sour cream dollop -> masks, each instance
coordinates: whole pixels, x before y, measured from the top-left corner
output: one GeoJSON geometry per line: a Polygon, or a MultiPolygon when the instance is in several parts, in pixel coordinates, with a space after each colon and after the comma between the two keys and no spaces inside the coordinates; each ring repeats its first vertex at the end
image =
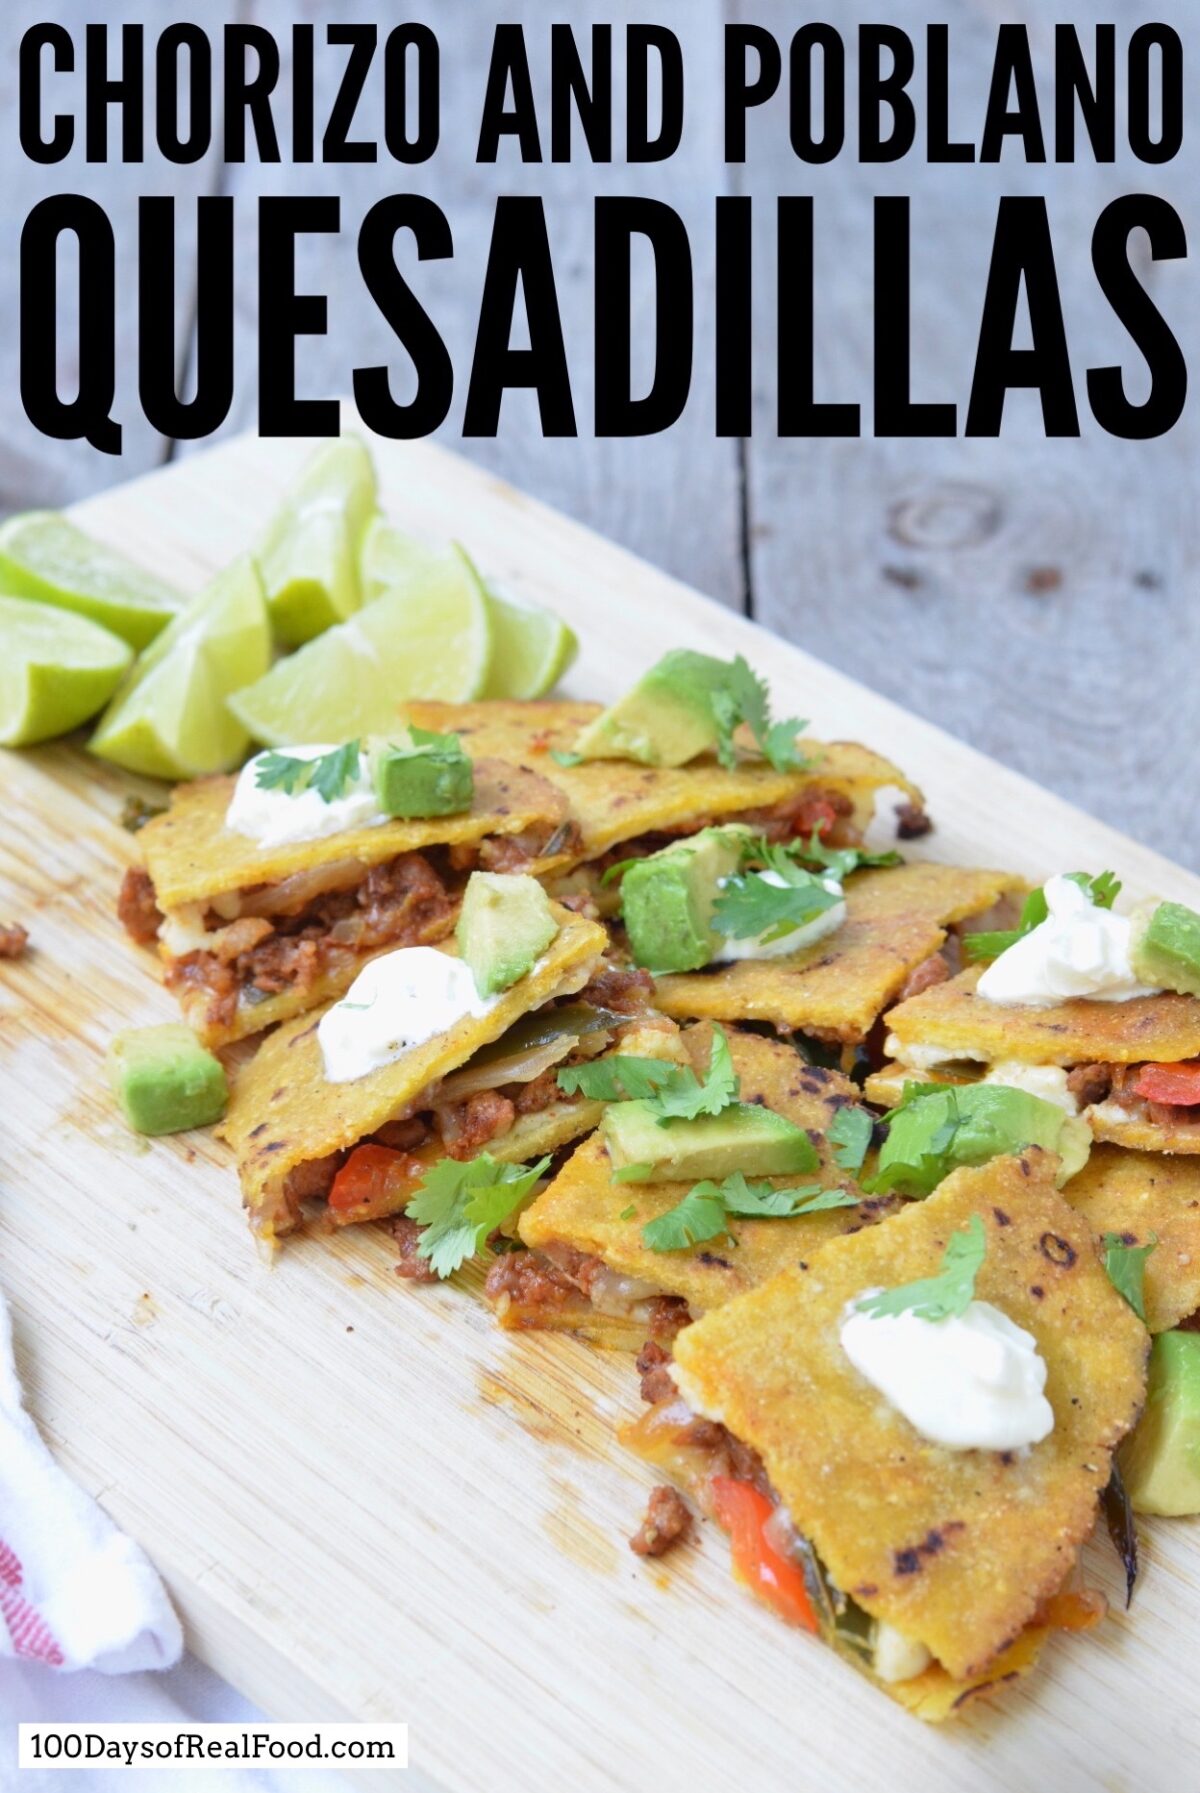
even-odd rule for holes
{"type": "MultiPolygon", "coordinates": [[[[793,954],[838,929],[846,919],[846,907],[840,882],[831,876],[820,880],[827,890],[841,899],[810,921],[791,930],[779,939],[766,941],[760,936],[723,936],[721,945],[710,961],[715,964],[728,963],[740,960],[775,958],[793,954]]],[[[749,874],[776,888],[786,888],[787,880],[774,870],[749,874]]],[[[719,880],[721,886],[728,881],[719,880]]]]}
{"type": "Polygon", "coordinates": [[[1040,1442],[1054,1429],[1054,1413],[1044,1393],[1047,1367],[1032,1336],[991,1303],[974,1299],[962,1315],[931,1322],[911,1312],[873,1317],[848,1304],[840,1328],[841,1345],[853,1365],[926,1439],[952,1449],[1010,1450],[1040,1442]]]}
{"type": "MultiPolygon", "coordinates": [[[[225,818],[225,827],[254,840],[260,847],[269,848],[330,836],[350,829],[376,825],[390,819],[379,809],[365,756],[360,753],[356,775],[346,783],[341,795],[327,802],[319,792],[308,786],[290,795],[280,787],[264,788],[257,783],[257,770],[266,754],[258,754],[248,761],[239,774],[225,818]]],[[[329,744],[307,744],[283,749],[289,757],[312,761],[337,749],[329,744]]]]}
{"type": "Polygon", "coordinates": [[[995,1003],[1050,1006],[1067,999],[1081,997],[1107,1002],[1122,1001],[1158,993],[1156,988],[1138,982],[1131,961],[1132,919],[1092,904],[1087,893],[1071,878],[1061,875],[1050,878],[1044,888],[1049,913],[1047,919],[1007,949],[986,970],[976,986],[977,995],[995,1003]]]}
{"type": "Polygon", "coordinates": [[[494,1007],[500,996],[480,997],[470,968],[461,960],[427,945],[397,949],[368,963],[358,975],[345,996],[322,1017],[317,1030],[327,1082],[352,1082],[390,1063],[469,1016],[481,1017],[494,1007]]]}

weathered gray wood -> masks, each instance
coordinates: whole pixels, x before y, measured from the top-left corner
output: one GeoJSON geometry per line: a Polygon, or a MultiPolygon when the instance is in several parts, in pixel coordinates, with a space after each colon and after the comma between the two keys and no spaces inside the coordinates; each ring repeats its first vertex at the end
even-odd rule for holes
{"type": "MultiPolygon", "coordinates": [[[[194,303],[195,197],[213,189],[220,173],[215,151],[191,166],[170,164],[155,148],[153,132],[154,74],[153,44],[158,33],[171,24],[196,18],[196,9],[185,0],[160,0],[150,9],[140,0],[110,0],[102,9],[53,9],[37,0],[9,0],[0,13],[0,110],[6,137],[0,193],[0,229],[5,250],[0,259],[0,391],[3,395],[3,427],[0,431],[0,514],[35,506],[60,506],[155,466],[166,458],[172,445],[144,422],[138,400],[137,338],[137,200],[140,195],[175,195],[177,232],[175,309],[179,367],[184,365],[194,303]],[[111,414],[123,427],[122,455],[110,456],[85,443],[53,440],[33,429],[21,405],[19,375],[19,242],[23,223],[37,200],[62,192],[82,193],[98,201],[111,219],[116,243],[116,400],[111,414]],[[110,161],[87,163],[83,143],[84,24],[103,20],[109,27],[109,70],[115,78],[120,68],[122,24],[140,22],[145,25],[147,120],[145,160],[137,166],[121,163],[117,107],[110,108],[110,161]],[[67,158],[57,164],[39,165],[23,156],[17,137],[19,44],[28,27],[53,16],[70,29],[76,45],[76,71],[46,76],[47,111],[62,110],[76,113],[76,140],[67,158]]],[[[77,389],[79,296],[74,245],[60,252],[59,352],[60,390],[68,398],[77,389]]],[[[219,39],[221,25],[238,14],[238,0],[211,0],[204,12],[205,28],[219,39]]]]}
{"type": "MultiPolygon", "coordinates": [[[[328,293],[328,334],[299,344],[302,394],[331,397],[348,391],[354,366],[388,364],[400,392],[408,375],[406,358],[361,283],[355,247],[359,221],[373,202],[393,191],[427,192],[447,212],[454,234],[454,259],[418,265],[409,250],[405,270],[447,342],[456,372],[455,404],[440,439],[727,603],[743,605],[738,444],[716,438],[713,414],[713,322],[710,302],[714,198],[725,187],[718,92],[721,45],[719,0],[700,0],[686,9],[642,6],[635,0],[590,0],[556,16],[569,17],[586,60],[593,21],[613,24],[616,95],[623,96],[623,25],[651,17],[670,23],[683,41],[687,81],[686,142],[670,162],[624,167],[624,110],[621,102],[612,165],[591,165],[576,133],[577,154],[567,166],[549,162],[549,57],[551,10],[533,0],[421,0],[403,11],[435,26],[441,47],[442,139],[435,157],[425,166],[407,167],[392,161],[285,169],[248,165],[228,171],[228,190],[235,195],[241,280],[237,344],[242,386],[225,434],[254,424],[256,197],[263,192],[335,193],[341,200],[341,237],[301,239],[297,258],[301,290],[328,293]],[[645,194],[666,200],[683,215],[693,242],[698,306],[693,399],[680,423],[656,438],[593,440],[593,197],[613,193],[645,194]],[[527,392],[505,396],[497,439],[461,439],[462,419],[496,194],[543,195],[579,430],[578,439],[544,439],[535,397],[527,392]],[[494,166],[475,163],[492,30],[500,21],[523,25],[542,124],[543,162],[525,164],[507,139],[494,166]]],[[[296,8],[285,0],[254,0],[253,17],[274,32],[285,53],[296,8]]],[[[318,121],[332,96],[346,52],[327,48],[318,54],[318,121]]],[[[635,294],[635,364],[650,378],[645,335],[653,326],[652,300],[644,289],[635,294]]],[[[360,136],[381,135],[382,77],[377,65],[362,102],[360,136]]],[[[397,20],[389,7],[364,3],[353,16],[379,22],[381,36],[397,20]]],[[[319,30],[343,12],[320,0],[304,10],[319,30]]]]}
{"type": "MultiPolygon", "coordinates": [[[[1187,769],[1195,757],[1197,620],[1196,405],[1163,440],[1129,444],[1103,434],[1087,413],[1084,369],[1120,360],[1144,381],[1142,366],[1093,281],[1090,234],[1103,205],[1123,191],[1153,191],[1170,198],[1197,239],[1195,201],[1185,166],[1141,167],[1126,151],[1113,166],[1029,167],[1013,149],[995,166],[860,168],[849,155],[823,169],[796,163],[787,142],[787,113],[777,105],[753,123],[745,189],[755,195],[757,243],[756,346],[765,363],[775,340],[774,194],[811,191],[815,199],[818,399],[859,401],[870,430],[872,366],[872,195],[912,193],[913,396],[959,403],[962,429],[998,195],[1047,193],[1083,438],[1046,441],[1038,402],[1027,393],[1009,399],[999,440],[778,440],[771,377],[760,364],[748,479],[752,584],[758,620],[1186,864],[1200,864],[1200,790],[1187,769]]],[[[977,131],[995,40],[997,8],[980,0],[953,0],[936,14],[950,23],[955,135],[977,131]]],[[[1200,297],[1188,262],[1149,264],[1139,264],[1193,365],[1200,331],[1200,297]]],[[[1139,3],[1119,8],[1005,9],[1029,21],[1044,76],[1056,18],[1119,18],[1118,43],[1141,19],[1166,16],[1183,29],[1183,8],[1139,3]]],[[[886,12],[921,42],[929,7],[906,0],[886,12]]],[[[839,24],[851,42],[851,24],[879,13],[858,5],[840,10],[839,24]]],[[[763,10],[744,0],[733,11],[756,20],[763,10]]]]}

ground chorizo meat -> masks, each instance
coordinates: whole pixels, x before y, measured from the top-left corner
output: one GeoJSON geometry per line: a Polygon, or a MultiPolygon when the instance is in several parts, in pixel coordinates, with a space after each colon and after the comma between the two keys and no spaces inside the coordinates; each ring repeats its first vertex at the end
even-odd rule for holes
{"type": "Polygon", "coordinates": [[[580,992],[578,1001],[625,1014],[636,1014],[651,1006],[654,993],[654,980],[646,969],[629,966],[605,965],[580,992]]]}
{"type": "Polygon", "coordinates": [[[372,1136],[373,1141],[390,1149],[402,1152],[414,1152],[429,1138],[429,1126],[419,1116],[406,1119],[398,1119],[384,1123],[372,1136]]]}
{"type": "Polygon", "coordinates": [[[897,819],[896,830],[897,838],[905,840],[919,838],[932,831],[933,823],[923,806],[911,799],[894,806],[897,819]]]}
{"type": "Polygon", "coordinates": [[[118,917],[128,933],[138,944],[149,944],[156,939],[163,917],[156,903],[154,885],[145,869],[137,866],[128,868],[122,881],[117,901],[118,917]]]}
{"type": "Polygon", "coordinates": [[[648,1339],[636,1358],[636,1367],[640,1376],[640,1391],[642,1400],[651,1404],[672,1399],[676,1392],[675,1384],[668,1367],[671,1361],[671,1353],[654,1339],[648,1339]]]}
{"type": "MultiPolygon", "coordinates": [[[[451,925],[456,901],[424,854],[408,853],[372,868],[360,885],[319,896],[295,916],[243,918],[215,937],[213,950],[191,953],[167,965],[166,981],[171,988],[203,987],[208,997],[209,1020],[218,1026],[231,1024],[243,992],[250,1001],[294,988],[306,993],[324,975],[331,962],[349,953],[361,954],[385,945],[427,943],[443,937],[451,925]]],[[[132,933],[130,922],[119,903],[119,912],[132,933]]],[[[142,901],[134,892],[129,903],[142,901]]]]}
{"type": "Polygon", "coordinates": [[[563,1099],[557,1083],[557,1069],[552,1067],[528,1082],[507,1086],[509,1097],[518,1115],[542,1112],[558,1100],[563,1099]]]}
{"type": "Polygon", "coordinates": [[[763,809],[746,811],[734,819],[754,828],[770,841],[779,842],[794,838],[809,838],[815,831],[823,840],[841,844],[849,844],[850,834],[842,825],[853,813],[853,803],[844,793],[831,790],[804,789],[782,803],[763,809]]]}
{"type": "Polygon", "coordinates": [[[25,951],[28,941],[28,932],[22,925],[15,923],[0,925],[0,958],[13,959],[20,957],[25,951]]]}
{"type": "Polygon", "coordinates": [[[514,1103],[498,1091],[482,1091],[459,1103],[435,1108],[434,1112],[446,1152],[453,1159],[463,1161],[471,1159],[492,1139],[508,1131],[512,1126],[516,1112],[514,1103]]]}
{"type": "Polygon", "coordinates": [[[679,1494],[670,1486],[660,1485],[652,1490],[645,1515],[637,1532],[630,1541],[630,1547],[635,1554],[646,1557],[660,1557],[689,1535],[693,1517],[679,1494]]]}
{"type": "Polygon", "coordinates": [[[402,1278],[421,1283],[437,1281],[436,1273],[426,1259],[418,1255],[418,1247],[424,1229],[407,1216],[401,1215],[391,1220],[391,1231],[398,1247],[399,1259],[394,1272],[402,1278]]]}
{"type": "Polygon", "coordinates": [[[1082,1107],[1102,1102],[1108,1097],[1113,1081],[1113,1067],[1098,1063],[1078,1066],[1069,1071],[1067,1077],[1067,1088],[1082,1107]]]}
{"type": "Polygon", "coordinates": [[[336,1152],[326,1156],[300,1163],[288,1173],[284,1198],[291,1204],[308,1200],[323,1199],[327,1196],[334,1179],[346,1155],[342,1152],[336,1152]]]}
{"type": "Polygon", "coordinates": [[[504,1312],[510,1304],[529,1311],[559,1309],[578,1298],[578,1290],[569,1277],[539,1253],[521,1250],[499,1256],[489,1269],[485,1284],[485,1295],[504,1312]]]}
{"type": "Polygon", "coordinates": [[[950,967],[940,952],[930,956],[909,973],[896,998],[897,1004],[947,980],[950,976],[950,967]]]}
{"type": "Polygon", "coordinates": [[[680,1330],[691,1323],[691,1315],[686,1300],[678,1297],[662,1296],[653,1300],[650,1307],[649,1326],[651,1340],[670,1343],[680,1330]]]}

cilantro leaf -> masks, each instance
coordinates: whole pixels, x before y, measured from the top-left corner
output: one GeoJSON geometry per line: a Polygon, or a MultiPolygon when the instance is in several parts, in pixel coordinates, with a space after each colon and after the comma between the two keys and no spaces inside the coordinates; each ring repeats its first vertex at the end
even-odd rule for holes
{"type": "Polygon", "coordinates": [[[956,1088],[912,1082],[905,1084],[901,1102],[887,1116],[888,1135],[876,1174],[862,1184],[870,1195],[900,1194],[912,1197],[925,1196],[932,1192],[955,1165],[954,1150],[956,1137],[968,1118],[961,1111],[956,1088]],[[941,1120],[915,1153],[910,1142],[908,1157],[895,1150],[892,1131],[898,1117],[919,1105],[924,1111],[913,1132],[913,1138],[920,1141],[926,1120],[943,1110],[941,1120]]]}
{"type": "MultiPolygon", "coordinates": [[[[465,757],[460,735],[452,732],[444,733],[422,729],[410,723],[407,729],[412,748],[428,748],[436,752],[443,753],[456,757],[465,757]]],[[[405,751],[398,746],[395,751],[405,751]]]]}
{"type": "Polygon", "coordinates": [[[902,855],[895,849],[874,853],[857,847],[835,848],[826,846],[815,827],[807,841],[793,844],[790,850],[799,859],[810,865],[816,865],[843,882],[855,870],[868,868],[891,867],[904,863],[902,855]]]}
{"type": "Polygon", "coordinates": [[[710,1063],[702,1082],[688,1067],[675,1067],[677,1076],[662,1085],[651,1100],[661,1126],[673,1119],[694,1119],[701,1115],[716,1115],[736,1100],[739,1090],[739,1080],[732,1059],[727,1038],[721,1026],[714,1026],[710,1063]]]}
{"type": "Polygon", "coordinates": [[[427,1171],[404,1212],[424,1228],[417,1248],[419,1256],[427,1260],[440,1279],[450,1275],[483,1247],[489,1235],[518,1209],[551,1163],[547,1156],[531,1166],[499,1162],[486,1152],[465,1164],[446,1157],[427,1171]]]}
{"type": "Polygon", "coordinates": [[[1157,1234],[1150,1232],[1146,1243],[1140,1246],[1130,1243],[1118,1233],[1106,1232],[1103,1236],[1105,1251],[1105,1269],[1110,1281],[1141,1320],[1145,1323],[1144,1277],[1146,1261],[1158,1244],[1157,1234]]]}
{"type": "Polygon", "coordinates": [[[637,857],[630,857],[615,863],[608,867],[602,874],[600,878],[601,886],[606,887],[624,875],[627,870],[639,861],[637,857]]]}
{"type": "Polygon", "coordinates": [[[635,1217],[636,1211],[636,1206],[632,1203],[619,1213],[618,1218],[623,1221],[627,1221],[635,1217]]]}
{"type": "Polygon", "coordinates": [[[582,1093],[587,1099],[611,1102],[649,1099],[684,1068],[671,1061],[631,1055],[615,1055],[560,1070],[557,1074],[558,1087],[566,1094],[582,1093]]]}
{"type": "Polygon", "coordinates": [[[777,771],[800,769],[809,762],[797,745],[796,738],[807,726],[806,721],[797,718],[771,723],[768,690],[765,680],[753,671],[743,656],[738,655],[729,666],[724,678],[710,693],[710,702],[717,733],[717,756],[724,767],[731,768],[736,761],[733,739],[737,726],[743,723],[748,727],[759,751],[777,771]]]}
{"type": "Polygon", "coordinates": [[[260,756],[255,766],[255,783],[260,790],[280,789],[287,795],[296,795],[312,787],[327,804],[343,795],[347,785],[358,776],[361,756],[361,742],[356,739],[313,759],[305,759],[273,750],[260,756]]]}
{"type": "Polygon", "coordinates": [[[819,1184],[774,1188],[768,1180],[749,1184],[743,1172],[734,1172],[720,1184],[707,1183],[697,1186],[721,1195],[728,1214],[740,1218],[791,1218],[804,1214],[842,1207],[857,1206],[861,1198],[857,1192],[838,1187],[826,1188],[819,1184]]]}
{"type": "MultiPolygon", "coordinates": [[[[1015,930],[974,932],[964,935],[962,941],[964,957],[969,963],[996,958],[1048,918],[1049,911],[1043,886],[1031,891],[1026,898],[1015,930]]],[[[1070,879],[1084,889],[1095,906],[1110,910],[1122,887],[1121,881],[1109,870],[1093,876],[1083,872],[1067,874],[1070,879]]]]}
{"type": "Polygon", "coordinates": [[[759,873],[738,874],[727,881],[713,907],[712,926],[717,932],[737,938],[761,939],[766,943],[781,939],[834,907],[843,900],[840,891],[830,891],[820,878],[789,862],[783,886],[768,882],[759,873]]]}
{"type": "Polygon", "coordinates": [[[583,757],[579,752],[551,749],[550,756],[559,766],[566,768],[572,768],[582,763],[583,757]]]}
{"type": "Polygon", "coordinates": [[[740,1170],[719,1181],[705,1180],[695,1184],[682,1201],[642,1228],[642,1241],[654,1251],[681,1250],[728,1233],[727,1218],[790,1219],[815,1212],[858,1205],[860,1194],[840,1187],[825,1188],[818,1184],[775,1188],[769,1180],[750,1182],[740,1170]]]}
{"type": "Polygon", "coordinates": [[[974,1297],[975,1278],[986,1257],[986,1238],[981,1217],[973,1213],[967,1226],[953,1234],[945,1248],[940,1269],[935,1275],[860,1298],[855,1305],[857,1310],[874,1318],[912,1312],[916,1317],[935,1322],[963,1314],[974,1297]]]}
{"type": "Polygon", "coordinates": [[[630,1163],[613,1170],[611,1179],[615,1184],[635,1183],[648,1181],[653,1178],[656,1167],[651,1161],[630,1163]]]}
{"type": "Polygon", "coordinates": [[[860,1169],[871,1141],[874,1124],[873,1117],[865,1108],[854,1106],[840,1108],[827,1130],[826,1137],[834,1148],[834,1158],[839,1167],[852,1172],[860,1169]]]}
{"type": "Polygon", "coordinates": [[[704,1184],[699,1184],[672,1208],[644,1225],[641,1230],[642,1241],[650,1250],[661,1252],[686,1249],[722,1235],[726,1229],[726,1207],[720,1196],[708,1193],[704,1184]]]}

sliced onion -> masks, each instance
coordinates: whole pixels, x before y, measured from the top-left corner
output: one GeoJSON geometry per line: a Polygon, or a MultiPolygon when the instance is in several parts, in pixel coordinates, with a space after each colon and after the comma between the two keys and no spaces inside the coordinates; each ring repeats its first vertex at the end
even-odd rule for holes
{"type": "Polygon", "coordinates": [[[479,1092],[492,1090],[503,1084],[531,1082],[543,1072],[569,1055],[576,1042],[574,1036],[566,1035],[555,1040],[517,1050],[506,1056],[480,1065],[470,1065],[445,1079],[439,1095],[439,1105],[455,1103],[479,1092]]]}

